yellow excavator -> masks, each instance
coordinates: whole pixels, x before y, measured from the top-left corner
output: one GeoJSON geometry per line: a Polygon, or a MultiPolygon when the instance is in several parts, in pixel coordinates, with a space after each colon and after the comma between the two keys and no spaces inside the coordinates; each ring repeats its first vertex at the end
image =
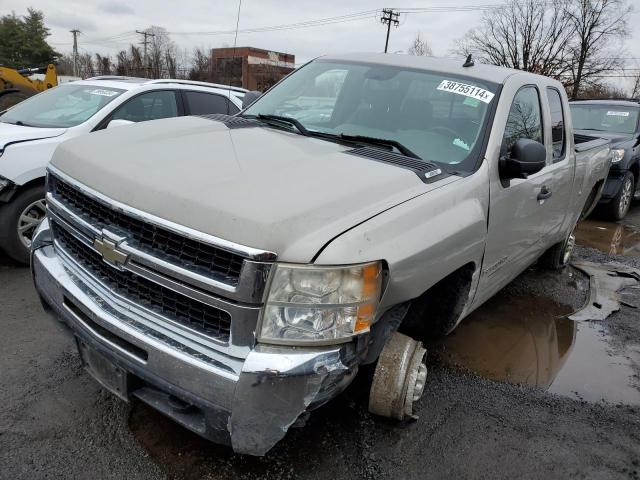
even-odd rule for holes
{"type": "Polygon", "coordinates": [[[16,69],[0,66],[0,112],[31,96],[58,85],[58,80],[56,68],[52,63],[47,66],[48,67],[16,69]],[[34,79],[27,78],[32,74],[45,74],[44,80],[34,79]]]}

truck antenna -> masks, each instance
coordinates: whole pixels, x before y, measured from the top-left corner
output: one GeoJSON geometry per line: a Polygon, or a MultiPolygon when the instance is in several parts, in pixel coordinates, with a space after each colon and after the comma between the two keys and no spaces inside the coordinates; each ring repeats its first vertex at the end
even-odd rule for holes
{"type": "MultiPolygon", "coordinates": [[[[232,73],[234,69],[233,66],[235,63],[236,56],[237,40],[239,24],[242,2],[242,0],[239,0],[237,13],[235,33],[234,40],[233,52],[232,67],[232,73]]],[[[227,107],[227,115],[231,114],[230,113],[230,109],[231,93],[230,88],[228,92],[227,107]]],[[[232,76],[230,74],[229,79],[229,87],[231,87],[232,80],[232,76]]],[[[241,84],[243,80],[242,77],[242,66],[241,69],[241,84]]]]}
{"type": "Polygon", "coordinates": [[[472,57],[472,54],[469,54],[466,59],[465,63],[463,65],[464,68],[472,67],[476,64],[475,63],[472,57]]]}

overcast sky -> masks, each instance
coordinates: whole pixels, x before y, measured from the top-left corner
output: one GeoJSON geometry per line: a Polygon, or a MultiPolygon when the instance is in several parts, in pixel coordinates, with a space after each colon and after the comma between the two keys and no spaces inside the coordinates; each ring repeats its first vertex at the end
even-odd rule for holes
{"type": "MultiPolygon", "coordinates": [[[[14,12],[20,16],[31,6],[44,12],[46,24],[51,30],[50,42],[59,52],[71,51],[71,28],[80,29],[79,44],[81,52],[114,53],[142,39],[131,32],[157,24],[171,32],[205,32],[234,30],[238,5],[237,0],[184,0],[180,2],[159,0],[112,1],[91,0],[2,0],[2,13],[14,12]]],[[[372,13],[337,23],[311,27],[251,33],[239,33],[237,41],[238,46],[252,46],[295,54],[297,63],[301,63],[319,55],[359,51],[383,51],[386,29],[372,13]]],[[[356,0],[243,0],[239,28],[243,29],[288,24],[341,16],[389,7],[388,2],[356,0]]],[[[435,55],[448,56],[456,39],[478,24],[482,11],[468,11],[407,13],[400,16],[400,26],[391,30],[389,52],[406,51],[418,31],[431,43],[435,55]]],[[[209,35],[172,33],[171,37],[180,48],[190,52],[195,46],[208,48],[234,44],[234,34],[209,35]]],[[[630,22],[632,36],[625,42],[625,56],[634,58],[627,61],[627,68],[640,67],[640,0],[631,0],[636,6],[630,22]]],[[[400,10],[422,7],[458,7],[497,4],[502,0],[402,0],[400,10]]]]}

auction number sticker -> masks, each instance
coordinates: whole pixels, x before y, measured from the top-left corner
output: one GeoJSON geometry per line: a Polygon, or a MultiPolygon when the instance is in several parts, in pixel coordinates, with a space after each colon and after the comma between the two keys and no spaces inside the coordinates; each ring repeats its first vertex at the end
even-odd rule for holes
{"type": "Polygon", "coordinates": [[[631,112],[619,111],[608,111],[606,115],[608,116],[612,116],[629,117],[630,113],[631,112]]]}
{"type": "Polygon", "coordinates": [[[489,104],[493,98],[494,94],[482,88],[476,86],[449,80],[443,80],[437,88],[437,90],[453,93],[476,99],[485,103],[489,104]]]}
{"type": "Polygon", "coordinates": [[[89,92],[90,94],[104,96],[109,97],[113,96],[117,94],[117,92],[108,90],[100,89],[96,89],[89,92]]]}

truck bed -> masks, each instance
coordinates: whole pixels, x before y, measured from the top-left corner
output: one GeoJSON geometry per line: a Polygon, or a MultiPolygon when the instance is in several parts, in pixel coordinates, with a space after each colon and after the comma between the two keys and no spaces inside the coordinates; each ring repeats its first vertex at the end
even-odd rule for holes
{"type": "Polygon", "coordinates": [[[587,135],[574,133],[574,143],[576,152],[583,152],[589,150],[593,148],[600,147],[609,143],[609,140],[608,140],[594,136],[587,135]]]}

